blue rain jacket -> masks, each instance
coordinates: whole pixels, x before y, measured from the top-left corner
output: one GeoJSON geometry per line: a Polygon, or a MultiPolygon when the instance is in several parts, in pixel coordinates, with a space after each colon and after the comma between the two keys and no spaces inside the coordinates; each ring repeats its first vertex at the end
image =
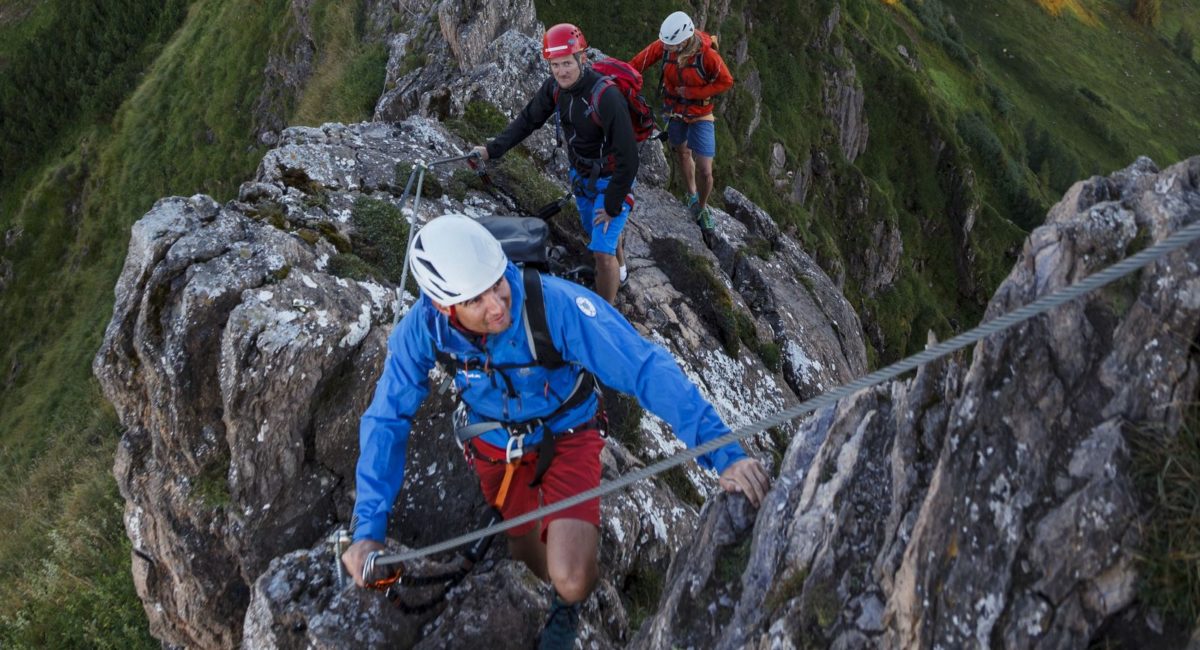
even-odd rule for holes
{"type": "MultiPolygon", "coordinates": [[[[668,423],[681,441],[692,447],[730,432],[710,403],[705,400],[665,349],[644,339],[619,312],[593,292],[557,277],[541,276],[548,328],[556,349],[570,364],[552,371],[538,366],[503,371],[515,388],[510,395],[500,371],[457,368],[454,379],[460,397],[468,406],[470,421],[523,422],[552,414],[569,395],[584,368],[592,372],[604,385],[636,397],[641,405],[668,423]]],[[[407,442],[414,414],[429,392],[429,373],[436,363],[434,348],[483,362],[490,354],[490,365],[531,363],[532,359],[523,314],[524,289],[520,270],[510,263],[505,273],[512,292],[512,324],[506,331],[488,336],[485,345],[455,329],[424,294],[399,323],[389,338],[387,358],[372,401],[360,421],[360,454],[356,471],[355,539],[384,540],[388,516],[403,481],[407,442]]],[[[548,429],[558,432],[585,423],[594,416],[599,402],[593,394],[586,401],[546,422],[548,429]]],[[[701,465],[720,471],[746,455],[735,442],[698,458],[701,465]]],[[[482,441],[505,449],[509,433],[500,428],[483,434],[482,441]]],[[[526,436],[525,449],[533,449],[544,433],[538,430],[526,436]]]]}

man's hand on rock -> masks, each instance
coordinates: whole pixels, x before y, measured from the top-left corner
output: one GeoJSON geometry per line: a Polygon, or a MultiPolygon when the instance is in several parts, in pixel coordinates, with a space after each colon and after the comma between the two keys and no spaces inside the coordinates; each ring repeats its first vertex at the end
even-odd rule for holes
{"type": "Polygon", "coordinates": [[[721,475],[719,481],[720,486],[727,492],[738,492],[744,494],[756,508],[760,506],[770,486],[770,478],[762,465],[757,459],[749,458],[744,458],[727,467],[721,475]]]}

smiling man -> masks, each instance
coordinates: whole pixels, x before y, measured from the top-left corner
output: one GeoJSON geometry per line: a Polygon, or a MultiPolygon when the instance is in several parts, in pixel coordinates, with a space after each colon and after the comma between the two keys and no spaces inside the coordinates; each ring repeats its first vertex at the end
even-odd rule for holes
{"type": "Polygon", "coordinates": [[[501,157],[553,117],[558,121],[557,131],[560,145],[565,144],[570,166],[570,177],[584,231],[590,235],[589,249],[593,252],[596,270],[595,290],[610,303],[614,303],[619,286],[626,278],[621,233],[634,203],[631,192],[639,164],[637,145],[626,99],[614,84],[600,93],[596,106],[592,106],[594,89],[604,79],[589,66],[586,53],[588,46],[583,34],[576,26],[564,23],[553,26],[544,34],[542,55],[549,65],[551,76],[505,130],[486,145],[473,149],[485,159],[501,157]]]}
{"type": "MultiPolygon", "coordinates": [[[[369,553],[382,549],[388,517],[403,481],[406,449],[413,417],[429,391],[428,373],[440,362],[453,375],[457,394],[467,408],[469,425],[479,433],[465,443],[464,452],[478,475],[484,496],[508,519],[563,500],[600,485],[604,421],[593,376],[612,388],[636,397],[640,404],[667,422],[680,440],[692,447],[730,432],[712,406],[703,398],[666,350],[643,339],[623,316],[591,291],[559,278],[528,276],[508,262],[498,241],[481,224],[463,215],[446,215],[433,220],[414,237],[408,263],[423,295],[389,336],[387,359],[372,402],[360,421],[360,457],[357,464],[354,542],[342,557],[348,572],[363,586],[362,568],[369,553]],[[543,332],[564,363],[547,363],[533,337],[543,332]],[[544,325],[535,325],[531,313],[543,314],[544,325]]],[[[598,575],[599,499],[593,499],[508,531],[510,554],[553,585],[555,596],[540,643],[542,648],[571,648],[577,631],[580,604],[591,593],[598,575]]],[[[717,470],[723,490],[744,493],[757,507],[768,489],[769,479],[759,461],[746,457],[739,445],[729,444],[699,458],[700,464],[717,470]]]]}

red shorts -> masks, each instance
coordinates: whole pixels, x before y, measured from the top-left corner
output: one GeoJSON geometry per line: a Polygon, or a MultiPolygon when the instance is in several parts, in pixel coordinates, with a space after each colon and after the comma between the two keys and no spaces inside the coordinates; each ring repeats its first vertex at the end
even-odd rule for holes
{"type": "MultiPolygon", "coordinates": [[[[536,467],[536,453],[528,449],[514,473],[501,511],[505,521],[534,510],[543,504],[552,504],[596,487],[600,484],[601,472],[600,454],[605,442],[597,429],[586,429],[558,437],[555,442],[555,454],[538,487],[530,487],[536,467]]],[[[494,503],[505,473],[505,450],[477,440],[471,443],[479,457],[473,460],[474,468],[480,479],[482,491],[488,503],[494,503]],[[486,459],[497,459],[501,462],[493,463],[486,459]]],[[[544,543],[549,522],[559,519],[571,519],[587,521],[598,527],[600,519],[600,499],[595,498],[548,515],[542,521],[541,538],[544,543]]],[[[533,530],[537,522],[533,521],[508,530],[509,537],[520,537],[533,530]]]]}

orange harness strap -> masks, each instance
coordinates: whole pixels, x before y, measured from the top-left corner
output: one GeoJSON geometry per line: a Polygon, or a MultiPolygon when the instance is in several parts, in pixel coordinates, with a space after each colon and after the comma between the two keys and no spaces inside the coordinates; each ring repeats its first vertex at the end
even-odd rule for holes
{"type": "Polygon", "coordinates": [[[505,473],[495,500],[494,505],[497,509],[502,509],[506,498],[507,493],[510,487],[511,481],[516,469],[520,465],[520,460],[506,463],[505,473]]]}

